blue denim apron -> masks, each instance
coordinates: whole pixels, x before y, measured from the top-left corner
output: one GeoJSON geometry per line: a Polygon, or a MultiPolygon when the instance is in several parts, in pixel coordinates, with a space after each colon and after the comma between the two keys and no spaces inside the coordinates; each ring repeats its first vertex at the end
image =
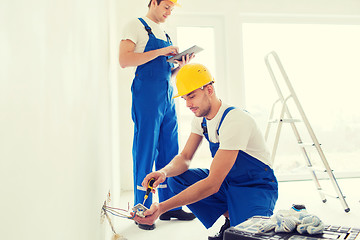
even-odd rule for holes
{"type": "MultiPolygon", "coordinates": [[[[167,56],[160,56],[150,61],[137,67],[131,89],[132,93],[132,118],[134,123],[133,156],[134,190],[134,204],[142,203],[145,193],[144,189],[142,189],[141,184],[146,175],[152,172],[155,161],[155,169],[157,170],[162,168],[170,162],[174,156],[178,155],[178,127],[174,100],[172,99],[173,91],[170,81],[172,64],[167,62],[167,56]]],[[[166,33],[167,41],[162,40],[155,37],[147,23],[141,17],[139,19],[148,33],[149,39],[145,48],[144,52],[155,50],[161,48],[167,47],[172,45],[170,38],[166,33]]],[[[167,180],[158,189],[160,203],[174,195],[167,186],[167,180]]],[[[150,207],[152,200],[152,193],[144,205],[150,207]]]]}
{"type": "MultiPolygon", "coordinates": [[[[204,199],[192,204],[188,205],[189,208],[203,224],[207,228],[211,227],[221,215],[228,211],[230,219],[231,226],[235,226],[249,218],[256,215],[265,216],[271,216],[278,197],[278,184],[273,171],[270,167],[257,159],[240,150],[233,166],[224,180],[218,192],[204,199]]],[[[209,176],[209,169],[190,169],[183,174],[168,180],[170,187],[176,194],[182,191],[191,185],[209,176]]],[[[219,143],[210,142],[207,130],[206,119],[203,118],[202,126],[204,137],[208,140],[212,157],[214,157],[219,147],[219,143]]],[[[230,106],[225,111],[220,121],[217,132],[218,134],[222,123],[228,112],[235,108],[230,106]]]]}

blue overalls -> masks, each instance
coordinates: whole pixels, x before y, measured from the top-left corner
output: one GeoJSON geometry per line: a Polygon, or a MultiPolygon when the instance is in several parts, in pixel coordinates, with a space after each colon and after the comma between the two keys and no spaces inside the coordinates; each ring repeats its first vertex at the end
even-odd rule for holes
{"type": "MultiPolygon", "coordinates": [[[[235,226],[249,218],[256,215],[265,216],[271,216],[278,197],[278,185],[272,169],[268,166],[255,158],[240,150],[239,151],[237,158],[232,168],[224,180],[218,192],[210,196],[195,203],[188,205],[188,207],[204,225],[207,228],[211,227],[221,215],[228,211],[231,226],[235,226]]],[[[173,177],[168,180],[169,185],[176,195],[191,185],[205,178],[209,175],[209,169],[190,169],[179,176],[173,177]]],[[[219,143],[213,143],[209,141],[207,130],[206,119],[203,118],[202,126],[204,136],[209,142],[212,157],[214,157],[219,147],[219,143]]],[[[217,135],[225,117],[230,110],[235,109],[229,106],[225,111],[221,119],[217,131],[217,135]]]]}
{"type": "MultiPolygon", "coordinates": [[[[173,91],[170,81],[173,64],[167,63],[167,56],[159,56],[159,57],[137,67],[131,89],[132,93],[132,117],[134,124],[133,154],[134,188],[134,204],[142,203],[144,198],[145,192],[141,184],[146,175],[152,172],[155,161],[155,169],[159,170],[169,163],[178,153],[178,127],[174,100],[172,99],[173,91]]],[[[141,18],[139,18],[148,33],[149,39],[145,48],[144,52],[166,47],[172,45],[170,38],[166,33],[167,41],[162,40],[155,37],[147,23],[141,18]]],[[[166,200],[174,195],[167,186],[167,180],[158,187],[159,199],[160,202],[166,200]]],[[[149,208],[152,202],[152,193],[144,205],[149,208]]]]}

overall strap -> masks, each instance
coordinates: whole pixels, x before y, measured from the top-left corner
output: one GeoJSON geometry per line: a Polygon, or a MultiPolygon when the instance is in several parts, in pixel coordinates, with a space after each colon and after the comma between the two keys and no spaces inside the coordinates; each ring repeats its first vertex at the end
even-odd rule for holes
{"type": "MultiPolygon", "coordinates": [[[[206,122],[206,118],[204,116],[203,118],[203,122],[202,120],[201,126],[203,130],[203,134],[208,141],[209,141],[207,126],[206,122]]],[[[217,134],[219,135],[219,130],[222,123],[224,119],[228,113],[230,111],[236,108],[234,107],[228,107],[224,112],[221,119],[217,130],[217,134]]]]}
{"type": "Polygon", "coordinates": [[[141,19],[143,18],[138,18],[144,26],[146,31],[147,31],[149,36],[151,35],[155,35],[153,34],[151,29],[145,21],[146,20],[141,19]]]}
{"type": "Polygon", "coordinates": [[[170,37],[165,31],[165,34],[167,38],[167,42],[171,44],[172,46],[172,42],[170,37]]]}
{"type": "Polygon", "coordinates": [[[219,135],[219,130],[222,123],[224,119],[228,113],[230,111],[236,108],[234,107],[228,107],[224,112],[220,121],[217,131],[217,135],[219,135]]]}
{"type": "Polygon", "coordinates": [[[209,141],[208,133],[206,121],[205,117],[203,117],[203,122],[202,120],[201,126],[203,130],[203,134],[208,141],[209,141]]]}

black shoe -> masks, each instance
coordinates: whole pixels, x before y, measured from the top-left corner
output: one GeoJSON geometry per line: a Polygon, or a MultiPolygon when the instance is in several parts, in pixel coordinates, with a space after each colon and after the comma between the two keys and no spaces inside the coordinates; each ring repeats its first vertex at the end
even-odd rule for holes
{"type": "Polygon", "coordinates": [[[209,235],[208,240],[223,240],[223,236],[226,229],[230,228],[230,220],[227,218],[226,217],[224,225],[221,228],[219,232],[220,233],[218,233],[214,236],[210,236],[209,235]]]}
{"type": "Polygon", "coordinates": [[[144,224],[140,224],[136,222],[135,221],[136,226],[137,224],[139,228],[145,230],[154,230],[155,228],[155,224],[149,225],[144,224]]]}
{"type": "Polygon", "coordinates": [[[180,209],[181,210],[169,211],[164,213],[159,216],[160,220],[170,220],[172,218],[177,218],[178,220],[187,221],[192,220],[196,218],[194,214],[192,213],[188,213],[180,209]]]}

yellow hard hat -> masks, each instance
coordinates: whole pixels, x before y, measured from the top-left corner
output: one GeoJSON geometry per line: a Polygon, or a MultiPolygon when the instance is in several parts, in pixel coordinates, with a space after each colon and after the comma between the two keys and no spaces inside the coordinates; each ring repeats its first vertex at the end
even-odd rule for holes
{"type": "Polygon", "coordinates": [[[177,3],[177,0],[168,0],[172,2],[177,6],[181,7],[181,5],[177,3]]]}
{"type": "Polygon", "coordinates": [[[214,78],[212,76],[210,72],[204,65],[196,63],[191,63],[182,67],[179,71],[176,77],[176,85],[178,93],[178,94],[173,97],[174,98],[186,95],[195,90],[211,82],[214,82],[214,78]]]}

